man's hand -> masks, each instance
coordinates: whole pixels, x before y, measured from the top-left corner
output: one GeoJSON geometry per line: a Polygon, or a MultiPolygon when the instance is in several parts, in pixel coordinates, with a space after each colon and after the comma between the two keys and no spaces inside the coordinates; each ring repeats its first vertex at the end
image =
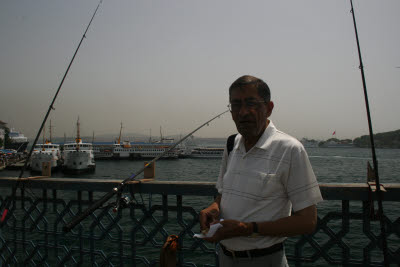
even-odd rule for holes
{"type": "Polygon", "coordinates": [[[217,221],[219,216],[219,208],[218,206],[215,202],[212,204],[207,208],[201,211],[199,215],[200,229],[201,231],[206,230],[207,230],[210,228],[210,224],[217,221]]]}
{"type": "Polygon", "coordinates": [[[234,220],[225,220],[220,222],[222,226],[222,227],[218,229],[214,236],[208,238],[204,238],[205,241],[212,242],[218,242],[221,240],[239,236],[249,236],[252,232],[252,227],[251,223],[245,223],[234,220]]]}
{"type": "Polygon", "coordinates": [[[218,220],[220,215],[220,211],[219,207],[221,199],[221,195],[218,195],[215,199],[213,203],[207,208],[201,211],[199,215],[200,229],[201,231],[210,229],[210,224],[217,221],[218,220]]]}

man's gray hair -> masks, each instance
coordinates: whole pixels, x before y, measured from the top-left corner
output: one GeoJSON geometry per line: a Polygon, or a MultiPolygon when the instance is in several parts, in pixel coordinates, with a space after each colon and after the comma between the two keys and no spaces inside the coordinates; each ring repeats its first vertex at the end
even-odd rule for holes
{"type": "Polygon", "coordinates": [[[233,89],[237,88],[241,88],[247,85],[249,85],[253,84],[256,86],[259,96],[263,98],[266,103],[270,102],[271,96],[270,90],[267,84],[262,80],[256,77],[249,75],[244,75],[239,78],[233,82],[229,89],[229,96],[231,96],[231,93],[233,89]]]}

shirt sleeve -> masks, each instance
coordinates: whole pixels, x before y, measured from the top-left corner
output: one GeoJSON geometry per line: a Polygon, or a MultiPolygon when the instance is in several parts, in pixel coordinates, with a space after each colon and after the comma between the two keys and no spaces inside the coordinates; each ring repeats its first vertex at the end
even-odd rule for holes
{"type": "Polygon", "coordinates": [[[225,174],[227,168],[227,164],[228,158],[227,148],[225,147],[223,154],[222,160],[220,168],[220,170],[216,185],[216,189],[217,189],[219,194],[222,194],[223,184],[223,178],[225,174]]]}
{"type": "Polygon", "coordinates": [[[293,209],[295,212],[313,205],[317,204],[323,200],[321,194],[319,186],[307,154],[302,144],[297,146],[293,147],[290,167],[288,177],[286,183],[288,197],[292,204],[293,209]]]}

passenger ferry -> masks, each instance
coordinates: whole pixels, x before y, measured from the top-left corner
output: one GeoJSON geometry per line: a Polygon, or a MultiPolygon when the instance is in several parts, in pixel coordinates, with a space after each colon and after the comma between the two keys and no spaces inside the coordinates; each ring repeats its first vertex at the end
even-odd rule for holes
{"type": "Polygon", "coordinates": [[[42,170],[42,163],[47,162],[51,162],[51,168],[52,170],[56,170],[60,168],[62,163],[61,160],[60,145],[58,144],[54,144],[49,141],[47,141],[43,144],[36,144],[32,153],[30,163],[31,171],[37,172],[41,172],[42,170]]]}
{"type": "MultiPolygon", "coordinates": [[[[116,143],[113,146],[113,159],[145,159],[154,158],[160,155],[169,149],[173,145],[170,143],[132,143],[128,141],[124,141],[122,144],[116,143]]],[[[173,149],[173,150],[165,154],[162,158],[174,159],[178,158],[179,154],[179,149],[173,149]]]]}
{"type": "MultiPolygon", "coordinates": [[[[167,151],[170,147],[174,145],[174,139],[169,138],[167,139],[162,137],[162,134],[160,140],[153,143],[123,141],[121,145],[122,126],[122,122],[119,137],[117,141],[113,144],[112,151],[112,157],[115,159],[151,159],[156,157],[167,151]]],[[[178,149],[174,149],[166,154],[161,158],[166,159],[174,159],[178,158],[180,150],[178,149]]]]}
{"type": "MultiPolygon", "coordinates": [[[[145,159],[154,158],[159,156],[163,153],[169,149],[170,149],[173,144],[174,143],[134,143],[133,146],[135,152],[134,153],[134,157],[142,159],[141,158],[145,159]]],[[[177,159],[179,155],[180,150],[176,148],[174,148],[174,149],[165,154],[162,158],[165,159],[177,159]]]]}
{"type": "Polygon", "coordinates": [[[224,150],[224,147],[197,147],[193,148],[189,156],[189,157],[194,158],[222,158],[224,150]]]}
{"type": "Polygon", "coordinates": [[[103,160],[108,159],[112,159],[113,155],[113,150],[112,145],[104,144],[98,144],[93,143],[93,150],[95,161],[96,159],[103,160]]]}
{"type": "Polygon", "coordinates": [[[31,171],[36,172],[41,172],[43,163],[47,162],[51,162],[51,170],[58,170],[62,166],[62,162],[60,148],[60,144],[53,144],[51,140],[52,140],[52,128],[51,121],[50,119],[49,131],[50,129],[49,141],[45,137],[45,128],[43,128],[43,144],[36,144],[32,153],[30,161],[30,165],[31,171]]]}
{"type": "Polygon", "coordinates": [[[112,154],[113,158],[120,159],[126,159],[133,158],[134,156],[134,149],[131,145],[129,141],[125,141],[121,144],[119,141],[115,143],[112,148],[112,154]]]}
{"type": "Polygon", "coordinates": [[[9,137],[11,141],[11,142],[6,145],[5,149],[13,149],[17,151],[18,152],[24,152],[27,148],[29,142],[27,137],[23,136],[25,135],[13,129],[11,129],[9,133],[9,137]]]}
{"type": "Polygon", "coordinates": [[[63,171],[70,173],[78,173],[89,172],[94,171],[96,166],[94,156],[93,150],[92,143],[83,143],[80,137],[79,129],[80,125],[78,118],[77,127],[77,137],[74,143],[68,143],[64,145],[64,154],[63,171]]]}

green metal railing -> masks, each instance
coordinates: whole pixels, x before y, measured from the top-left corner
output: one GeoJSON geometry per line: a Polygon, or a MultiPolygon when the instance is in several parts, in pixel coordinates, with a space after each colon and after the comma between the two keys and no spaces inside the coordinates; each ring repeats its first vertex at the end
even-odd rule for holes
{"type": "MultiPolygon", "coordinates": [[[[146,181],[126,185],[125,207],[116,213],[112,211],[115,199],[89,216],[68,233],[62,231],[63,226],[120,182],[115,180],[52,178],[43,178],[24,182],[18,192],[18,196],[10,208],[10,216],[0,229],[0,266],[158,266],[160,250],[168,234],[178,234],[181,249],[178,253],[179,266],[217,266],[217,258],[214,245],[192,237],[199,231],[198,216],[199,211],[208,205],[216,194],[215,184],[207,182],[174,182],[146,181]]],[[[375,194],[370,191],[367,184],[321,184],[320,188],[325,201],[318,206],[318,226],[313,234],[290,238],[285,242],[286,252],[290,265],[299,266],[320,266],[333,264],[347,266],[383,266],[383,260],[379,224],[373,210],[375,194]]],[[[385,184],[384,204],[390,263],[400,265],[400,184],[385,184]]],[[[0,178],[0,205],[3,205],[10,194],[12,185],[16,183],[16,178],[0,178]]]]}

